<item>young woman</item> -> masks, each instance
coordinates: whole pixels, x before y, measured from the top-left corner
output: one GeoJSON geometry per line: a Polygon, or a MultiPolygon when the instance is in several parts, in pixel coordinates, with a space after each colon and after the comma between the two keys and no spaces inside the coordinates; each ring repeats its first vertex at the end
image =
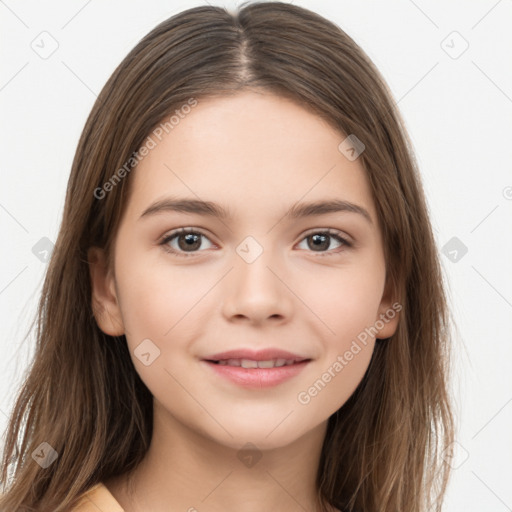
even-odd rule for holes
{"type": "Polygon", "coordinates": [[[236,14],[213,6],[192,8],[157,25],[123,60],[98,97],[80,139],[70,177],[61,229],[51,258],[39,308],[36,355],[12,413],[3,452],[1,511],[213,511],[306,510],[383,512],[440,510],[449,475],[446,458],[454,433],[448,385],[450,321],[441,272],[421,182],[407,134],[384,80],[360,47],[337,26],[309,10],[281,2],[245,3],[236,14]]]}

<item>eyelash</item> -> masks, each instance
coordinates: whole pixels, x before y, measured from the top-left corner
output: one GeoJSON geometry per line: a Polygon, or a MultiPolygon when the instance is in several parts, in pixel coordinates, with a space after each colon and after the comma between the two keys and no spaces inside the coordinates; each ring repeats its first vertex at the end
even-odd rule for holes
{"type": "MultiPolygon", "coordinates": [[[[198,251],[189,253],[178,251],[171,248],[168,244],[171,240],[180,235],[189,233],[201,235],[206,238],[208,238],[206,234],[202,233],[202,231],[194,228],[181,228],[165,235],[159,243],[167,253],[171,253],[179,257],[189,257],[203,251],[198,251]]],[[[339,232],[329,229],[319,230],[308,233],[301,239],[301,243],[305,239],[314,235],[317,234],[329,235],[330,237],[334,238],[347,248],[351,248],[353,244],[339,234],[339,232]]],[[[315,253],[320,257],[331,256],[341,253],[341,251],[333,252],[328,251],[322,252],[315,253]]],[[[315,252],[314,250],[309,252],[315,252]]]]}

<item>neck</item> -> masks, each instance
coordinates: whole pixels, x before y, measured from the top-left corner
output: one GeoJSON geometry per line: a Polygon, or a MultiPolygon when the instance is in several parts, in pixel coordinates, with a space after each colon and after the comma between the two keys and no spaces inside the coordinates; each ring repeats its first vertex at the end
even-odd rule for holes
{"type": "Polygon", "coordinates": [[[325,434],[326,422],[286,446],[265,450],[248,447],[242,450],[222,445],[182,424],[162,410],[155,401],[153,434],[149,450],[141,463],[130,475],[122,475],[105,483],[126,512],[159,511],[218,512],[224,511],[253,512],[264,510],[313,511],[322,511],[317,491],[316,480],[322,445],[325,434]]]}

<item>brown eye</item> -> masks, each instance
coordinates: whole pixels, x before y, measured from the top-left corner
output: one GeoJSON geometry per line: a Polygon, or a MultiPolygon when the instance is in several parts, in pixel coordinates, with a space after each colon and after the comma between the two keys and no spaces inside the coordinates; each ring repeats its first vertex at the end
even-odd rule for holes
{"type": "Polygon", "coordinates": [[[185,251],[197,249],[201,246],[201,235],[196,234],[192,233],[188,233],[184,234],[177,234],[178,245],[180,249],[185,251]]]}
{"type": "Polygon", "coordinates": [[[202,244],[203,240],[208,240],[208,238],[201,232],[190,229],[183,228],[178,231],[173,232],[163,238],[163,239],[160,243],[166,251],[181,256],[190,256],[202,251],[199,250],[202,244]]]}
{"type": "Polygon", "coordinates": [[[333,250],[342,247],[351,247],[351,243],[336,232],[336,234],[328,230],[326,231],[317,231],[306,236],[303,240],[307,241],[307,247],[311,252],[315,252],[322,256],[325,255],[337,254],[341,251],[335,251],[333,250]],[[334,239],[339,245],[332,248],[332,243],[334,239]]]}
{"type": "Polygon", "coordinates": [[[315,250],[328,249],[330,244],[330,236],[323,234],[315,234],[307,237],[307,239],[311,241],[308,245],[310,248],[315,250]]]}

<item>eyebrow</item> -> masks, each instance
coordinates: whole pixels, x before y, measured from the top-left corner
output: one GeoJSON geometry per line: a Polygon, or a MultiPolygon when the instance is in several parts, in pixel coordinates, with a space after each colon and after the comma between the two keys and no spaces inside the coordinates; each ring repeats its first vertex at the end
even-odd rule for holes
{"type": "MultiPolygon", "coordinates": [[[[179,198],[174,198],[170,197],[158,201],[150,205],[142,214],[139,219],[165,212],[174,212],[195,214],[227,220],[233,216],[227,209],[220,205],[213,202],[195,199],[179,198]]],[[[311,216],[316,216],[344,212],[356,213],[365,218],[368,223],[373,224],[372,218],[367,210],[361,206],[345,200],[333,199],[302,203],[297,203],[291,206],[283,217],[290,220],[294,220],[311,216]]]]}

